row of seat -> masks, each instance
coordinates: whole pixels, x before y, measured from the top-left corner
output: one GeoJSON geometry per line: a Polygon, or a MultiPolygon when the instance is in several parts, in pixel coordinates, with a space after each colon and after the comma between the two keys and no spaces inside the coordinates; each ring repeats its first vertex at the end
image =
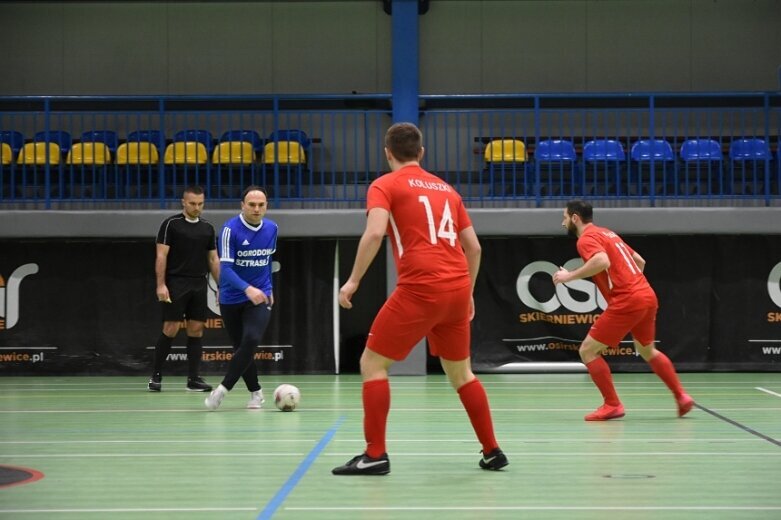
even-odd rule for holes
{"type": "MultiPolygon", "coordinates": [[[[21,132],[0,131],[0,163],[7,165],[13,162],[24,165],[59,164],[64,153],[66,164],[93,165],[104,165],[112,163],[114,156],[117,164],[124,165],[128,164],[139,165],[159,164],[159,145],[166,143],[159,130],[130,132],[126,142],[120,144],[114,131],[101,131],[85,132],[80,142],[73,144],[67,132],[60,131],[38,132],[32,142],[25,143],[21,132]]],[[[163,158],[164,164],[207,164],[210,156],[213,164],[254,164],[261,153],[265,164],[284,164],[300,165],[306,163],[306,151],[311,143],[305,132],[298,130],[281,130],[273,133],[264,141],[255,130],[232,130],[224,133],[216,147],[210,132],[203,130],[186,130],[177,132],[172,142],[165,147],[163,158]]]]}
{"type": "MultiPolygon", "coordinates": [[[[257,131],[243,129],[225,131],[217,141],[209,130],[189,129],[176,132],[172,142],[202,142],[207,150],[211,153],[217,142],[228,142],[232,141],[249,142],[256,153],[260,153],[266,143],[278,141],[292,141],[300,143],[304,149],[308,151],[312,141],[304,131],[297,129],[283,129],[274,131],[265,139],[261,138],[257,131]]],[[[68,153],[73,143],[73,139],[70,133],[62,130],[37,131],[32,138],[32,142],[50,142],[58,144],[62,153],[68,153]]],[[[117,132],[109,130],[90,130],[82,133],[79,140],[83,142],[98,142],[106,144],[112,153],[116,153],[120,144],[120,140],[117,132]]],[[[128,133],[126,142],[150,142],[158,146],[167,140],[160,130],[141,130],[128,133]]],[[[0,130],[0,143],[8,143],[15,155],[19,152],[25,143],[24,135],[20,132],[12,130],[0,130]]]]}
{"type": "MultiPolygon", "coordinates": [[[[486,163],[517,163],[529,161],[529,155],[525,144],[522,140],[512,139],[497,139],[489,142],[484,153],[486,163]]],[[[583,144],[582,155],[585,162],[607,161],[616,162],[627,160],[623,144],[619,140],[607,139],[594,139],[583,144]]],[[[682,144],[679,151],[680,159],[685,162],[698,161],[723,161],[722,145],[714,139],[687,139],[682,144]]],[[[630,159],[637,161],[676,161],[676,156],[670,143],[662,139],[640,139],[632,144],[630,151],[630,159]]],[[[768,161],[773,159],[773,154],[765,140],[757,138],[731,140],[727,157],[734,161],[749,160],[768,161]]],[[[560,139],[541,140],[537,145],[533,155],[537,161],[556,161],[573,162],[577,160],[577,154],[572,141],[560,139]]]]}

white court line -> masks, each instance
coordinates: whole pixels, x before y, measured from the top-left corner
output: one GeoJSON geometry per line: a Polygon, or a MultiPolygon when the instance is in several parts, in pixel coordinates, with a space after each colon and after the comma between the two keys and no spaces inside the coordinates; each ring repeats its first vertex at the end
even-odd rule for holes
{"type": "MultiPolygon", "coordinates": [[[[754,437],[743,438],[696,438],[680,439],[634,438],[630,439],[618,438],[607,440],[592,440],[580,438],[552,438],[502,439],[502,445],[508,445],[515,443],[584,443],[588,444],[647,443],[666,444],[689,443],[697,443],[756,442],[766,442],[762,439],[754,437]]],[[[236,435],[230,439],[223,440],[207,439],[194,439],[110,440],[91,439],[79,440],[45,440],[41,441],[27,440],[16,441],[12,440],[0,441],[0,445],[38,445],[61,444],[69,445],[76,444],[214,444],[226,443],[235,445],[236,435]]],[[[387,443],[474,443],[474,438],[462,439],[447,439],[443,438],[423,439],[400,439],[388,438],[387,443]]],[[[253,437],[253,443],[271,443],[275,444],[288,443],[313,442],[320,439],[310,438],[256,439],[256,431],[246,434],[253,437]]],[[[364,442],[363,437],[334,439],[330,442],[355,443],[364,442]]]]}
{"type": "Polygon", "coordinates": [[[781,506],[445,506],[439,507],[435,506],[383,507],[372,507],[334,506],[298,507],[290,506],[283,509],[290,511],[309,511],[313,512],[324,511],[559,511],[689,511],[774,511],[781,510],[781,506]]]}
{"type": "Polygon", "coordinates": [[[755,389],[781,398],[781,394],[777,393],[761,387],[755,387],[755,389]]]}
{"type": "MultiPolygon", "coordinates": [[[[291,452],[194,452],[183,453],[89,453],[40,454],[6,454],[0,455],[0,459],[57,458],[149,458],[212,457],[303,457],[305,453],[291,452]]],[[[758,457],[781,456],[781,450],[754,452],[735,452],[713,451],[685,452],[661,451],[641,452],[637,451],[615,452],[585,452],[579,451],[557,452],[521,451],[512,451],[513,456],[534,457],[559,457],[576,458],[603,457],[607,454],[614,456],[622,456],[635,458],[644,457],[672,457],[693,456],[716,457],[741,457],[754,456],[758,457]]],[[[439,457],[473,457],[473,453],[457,452],[448,453],[444,452],[406,452],[398,453],[394,452],[394,458],[403,457],[439,457]]],[[[349,457],[354,452],[328,452],[321,455],[328,457],[349,457]]]]}
{"type": "MultiPolygon", "coordinates": [[[[70,386],[93,387],[126,387],[134,383],[126,381],[113,383],[109,382],[53,382],[39,383],[11,382],[5,381],[0,383],[0,387],[55,387],[70,386]]],[[[301,380],[293,378],[283,379],[265,379],[260,382],[268,386],[285,382],[298,385],[302,385],[312,388],[324,388],[331,389],[335,386],[362,386],[362,381],[341,381],[337,379],[330,381],[320,381],[308,379],[301,380]]],[[[482,382],[488,385],[531,385],[542,385],[563,386],[567,385],[580,386],[594,386],[590,380],[582,381],[557,381],[553,380],[531,381],[493,381],[489,379],[482,382]]],[[[450,387],[450,383],[442,375],[443,381],[435,381],[405,380],[397,378],[391,378],[391,384],[400,386],[423,385],[427,387],[440,385],[450,387]]],[[[688,381],[681,377],[681,381],[685,386],[704,385],[722,385],[740,387],[745,387],[746,382],[732,381],[688,381]]],[[[652,384],[648,381],[615,381],[616,386],[647,385],[652,384]]],[[[774,380],[767,380],[753,381],[753,384],[778,384],[781,378],[774,380]]],[[[175,381],[184,380],[184,376],[170,376],[168,380],[175,381]]],[[[143,387],[148,377],[138,377],[139,384],[143,387]]],[[[484,374],[477,374],[481,379],[484,374]]],[[[646,376],[649,374],[637,374],[636,375],[646,376]]],[[[521,375],[519,374],[504,374],[508,375],[521,375]]]]}
{"type": "MultiPolygon", "coordinates": [[[[0,414],[41,414],[50,413],[54,414],[103,413],[212,413],[204,408],[193,408],[191,409],[102,409],[80,410],[0,410],[0,414]]],[[[566,413],[592,411],[594,408],[491,408],[495,412],[557,412],[566,413]]],[[[464,408],[392,408],[394,413],[406,412],[411,413],[451,413],[462,412],[464,408]]],[[[319,412],[362,412],[364,408],[346,408],[342,407],[326,408],[308,408],[297,411],[296,413],[319,412]]],[[[719,411],[780,411],[781,407],[741,407],[739,408],[719,408],[719,411]]],[[[276,413],[276,410],[266,409],[262,412],[255,410],[247,410],[243,408],[223,408],[219,413],[241,412],[250,414],[265,413],[276,413]]],[[[672,408],[666,407],[664,408],[631,408],[631,412],[669,412],[672,408]]]]}
{"type": "Polygon", "coordinates": [[[87,508],[71,509],[0,509],[0,514],[19,514],[24,513],[28,514],[45,513],[141,513],[164,512],[227,512],[250,511],[257,511],[258,507],[201,507],[199,508],[97,508],[91,509],[87,508]]]}

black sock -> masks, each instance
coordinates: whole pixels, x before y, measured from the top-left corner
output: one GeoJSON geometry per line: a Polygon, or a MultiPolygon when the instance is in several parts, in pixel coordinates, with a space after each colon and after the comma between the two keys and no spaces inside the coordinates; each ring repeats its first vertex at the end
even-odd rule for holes
{"type": "Polygon", "coordinates": [[[155,348],[153,374],[161,374],[163,364],[167,357],[171,349],[172,343],[174,338],[169,337],[162,333],[161,333],[156,343],[155,348]]]}
{"type": "Polygon", "coordinates": [[[193,378],[199,376],[199,367],[202,355],[202,337],[192,337],[188,336],[187,339],[188,378],[193,378]]]}

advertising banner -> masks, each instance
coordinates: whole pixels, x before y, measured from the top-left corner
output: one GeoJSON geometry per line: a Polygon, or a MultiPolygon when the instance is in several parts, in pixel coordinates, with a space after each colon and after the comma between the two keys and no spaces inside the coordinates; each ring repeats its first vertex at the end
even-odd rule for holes
{"type": "MultiPolygon", "coordinates": [[[[150,372],[155,342],[161,331],[160,307],[156,300],[154,269],[155,245],[153,240],[13,240],[0,243],[0,374],[11,375],[38,374],[132,374],[150,372]]],[[[274,275],[275,306],[263,343],[256,351],[255,358],[262,373],[330,373],[334,372],[332,291],[336,240],[297,240],[280,238],[274,259],[281,269],[274,275]]],[[[210,279],[208,301],[210,310],[203,339],[204,348],[201,369],[204,374],[224,372],[232,355],[231,343],[223,327],[216,299],[216,284],[210,279]]],[[[186,335],[183,329],[177,336],[165,369],[168,374],[186,374],[186,335]]]]}
{"type": "MultiPolygon", "coordinates": [[[[680,370],[781,370],[781,240],[776,236],[624,236],[623,239],[647,260],[646,274],[659,299],[656,345],[669,356],[680,370]]],[[[473,325],[473,363],[476,370],[491,370],[510,363],[535,362],[579,362],[578,346],[606,306],[605,300],[590,280],[582,280],[554,287],[551,276],[560,265],[571,270],[582,264],[576,250],[574,237],[513,237],[482,239],[483,259],[475,293],[477,313],[473,325]]],[[[648,370],[646,363],[633,351],[631,337],[627,337],[618,346],[607,351],[606,358],[614,369],[623,371],[648,370]]]]}

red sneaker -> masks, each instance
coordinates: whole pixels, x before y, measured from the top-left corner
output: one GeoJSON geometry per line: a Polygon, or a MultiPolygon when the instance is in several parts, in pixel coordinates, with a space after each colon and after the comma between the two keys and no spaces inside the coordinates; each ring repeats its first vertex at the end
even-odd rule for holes
{"type": "Polygon", "coordinates": [[[583,418],[587,421],[604,421],[623,417],[625,415],[624,408],[622,404],[615,406],[604,404],[592,413],[588,414],[583,418]]]}
{"type": "Polygon", "coordinates": [[[689,395],[684,393],[680,397],[676,399],[677,403],[678,411],[678,416],[682,417],[691,411],[694,405],[694,401],[689,395]]]}

